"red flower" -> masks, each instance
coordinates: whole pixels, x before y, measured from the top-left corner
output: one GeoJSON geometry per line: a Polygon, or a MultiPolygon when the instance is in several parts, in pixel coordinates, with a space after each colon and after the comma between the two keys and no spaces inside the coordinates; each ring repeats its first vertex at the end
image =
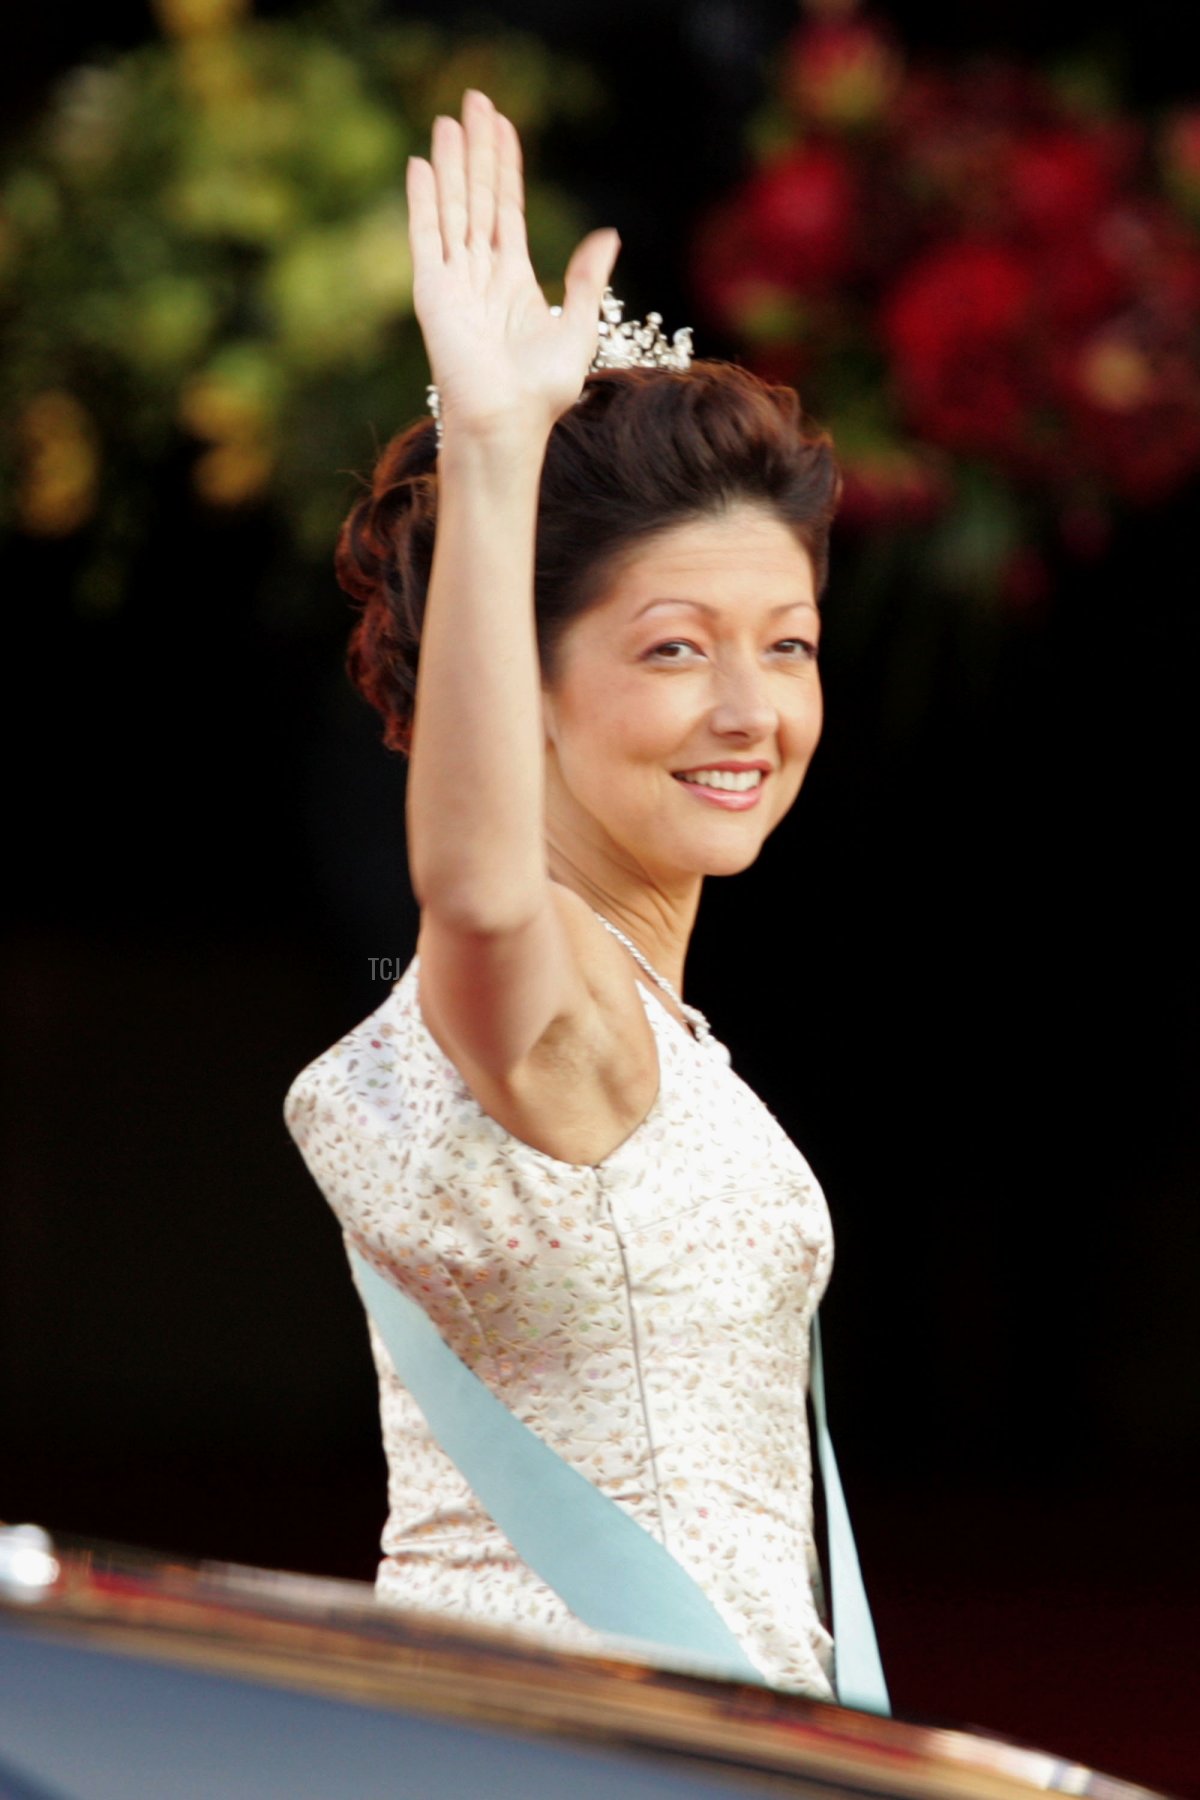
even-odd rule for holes
{"type": "Polygon", "coordinates": [[[1016,226],[1037,239],[1053,241],[1064,233],[1084,230],[1112,200],[1127,146],[1117,133],[1084,132],[1070,127],[1052,126],[1017,136],[1007,147],[1003,184],[1016,226]]]}
{"type": "Polygon", "coordinates": [[[901,79],[901,62],[894,47],[877,27],[865,20],[812,20],[795,33],[787,52],[782,79],[783,95],[803,116],[828,125],[854,125],[876,121],[887,111],[901,79]]]}
{"type": "Polygon", "coordinates": [[[1099,220],[1087,232],[1054,239],[1041,246],[1037,274],[1038,309],[1051,330],[1073,333],[1093,326],[1130,300],[1128,275],[1106,241],[1104,220],[1099,220]]]}
{"type": "Polygon", "coordinates": [[[963,242],[941,245],[909,265],[885,306],[883,329],[901,364],[924,364],[960,343],[974,348],[1011,335],[1025,323],[1029,309],[1032,281],[1029,265],[1005,246],[963,242]]]}
{"type": "Polygon", "coordinates": [[[899,390],[915,425],[935,441],[956,449],[1023,453],[1030,404],[1025,345],[1031,321],[1034,276],[1026,262],[1004,246],[962,242],[936,248],[914,263],[903,275],[883,308],[883,332],[894,357],[899,390]]]}
{"type": "Polygon", "coordinates": [[[769,164],[746,184],[739,202],[749,248],[762,273],[802,292],[826,287],[847,275],[854,260],[854,227],[858,204],[854,179],[846,156],[834,146],[817,144],[801,148],[769,164]]]}

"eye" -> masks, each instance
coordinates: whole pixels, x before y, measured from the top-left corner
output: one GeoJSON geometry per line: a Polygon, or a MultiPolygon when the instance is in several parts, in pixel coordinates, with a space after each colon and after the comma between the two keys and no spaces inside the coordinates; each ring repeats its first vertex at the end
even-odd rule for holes
{"type": "Polygon", "coordinates": [[[776,643],[774,649],[786,659],[799,662],[818,660],[818,645],[815,641],[796,638],[787,638],[776,643]]]}
{"type": "Polygon", "coordinates": [[[665,641],[652,647],[646,654],[646,660],[672,664],[677,664],[689,661],[692,657],[702,655],[697,646],[688,640],[675,639],[665,641]]]}

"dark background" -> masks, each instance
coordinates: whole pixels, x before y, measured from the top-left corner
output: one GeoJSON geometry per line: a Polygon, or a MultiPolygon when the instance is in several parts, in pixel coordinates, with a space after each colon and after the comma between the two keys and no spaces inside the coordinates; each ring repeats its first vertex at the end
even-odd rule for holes
{"type": "MultiPolygon", "coordinates": [[[[886,607],[865,630],[847,544],[828,596],[827,735],[796,813],[749,876],[710,886],[689,967],[689,991],[814,1164],[834,1210],[839,1265],[825,1310],[833,1422],[898,1711],[997,1730],[1181,1795],[1200,1795],[1193,1717],[1200,1593],[1193,1547],[1200,1468],[1195,983],[1190,754],[1199,658],[1194,495],[1122,529],[1103,566],[1065,576],[1047,609],[932,643],[925,694],[896,708],[912,608],[886,607]]],[[[0,1517],[172,1551],[370,1578],[385,1500],[372,1368],[334,1223],[284,1131],[281,1100],[298,1069],[385,996],[368,959],[409,955],[415,930],[401,847],[403,772],[340,674],[347,614],[330,575],[326,621],[301,635],[255,618],[245,599],[274,548],[254,520],[204,530],[167,483],[151,549],[117,618],[82,621],[66,599],[71,549],[6,549],[5,717],[13,856],[6,885],[3,1190],[0,1199],[0,1517]]],[[[507,1],[489,12],[592,60],[611,99],[607,114],[549,143],[547,169],[623,235],[622,287],[633,308],[689,318],[684,250],[694,214],[739,171],[743,121],[761,92],[761,63],[795,19],[786,4],[507,1]]],[[[1131,99],[1146,107],[1191,97],[1177,5],[1142,4],[1133,22],[1111,2],[1084,15],[1030,4],[886,9],[913,49],[1007,48],[1038,55],[1105,40],[1121,54],[1131,99]]],[[[63,68],[151,32],[143,7],[106,7],[102,29],[44,8],[14,19],[0,91],[13,132],[63,68]]]]}

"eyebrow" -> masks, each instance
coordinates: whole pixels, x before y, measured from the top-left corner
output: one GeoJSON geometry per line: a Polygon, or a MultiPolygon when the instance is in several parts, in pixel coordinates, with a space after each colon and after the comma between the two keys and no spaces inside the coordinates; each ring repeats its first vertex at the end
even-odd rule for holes
{"type": "MultiPolygon", "coordinates": [[[[635,621],[653,609],[659,607],[680,606],[692,608],[710,617],[716,616],[719,609],[698,600],[679,597],[664,597],[654,599],[646,603],[634,616],[635,621]]],[[[771,608],[768,616],[773,617],[800,607],[819,612],[816,602],[808,599],[797,599],[792,601],[783,602],[771,608]]]]}

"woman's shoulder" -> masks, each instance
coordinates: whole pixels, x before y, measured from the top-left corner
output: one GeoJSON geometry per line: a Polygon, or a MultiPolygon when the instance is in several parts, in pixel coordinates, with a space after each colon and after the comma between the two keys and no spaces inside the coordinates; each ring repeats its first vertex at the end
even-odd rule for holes
{"type": "Polygon", "coordinates": [[[385,1114],[395,1113],[398,1085],[421,1080],[421,1063],[438,1050],[422,1022],[418,998],[419,963],[415,955],[380,1004],[310,1062],[296,1076],[285,1095],[284,1117],[294,1136],[320,1107],[358,1108],[357,1125],[368,1125],[369,1115],[383,1108],[385,1114]]]}

